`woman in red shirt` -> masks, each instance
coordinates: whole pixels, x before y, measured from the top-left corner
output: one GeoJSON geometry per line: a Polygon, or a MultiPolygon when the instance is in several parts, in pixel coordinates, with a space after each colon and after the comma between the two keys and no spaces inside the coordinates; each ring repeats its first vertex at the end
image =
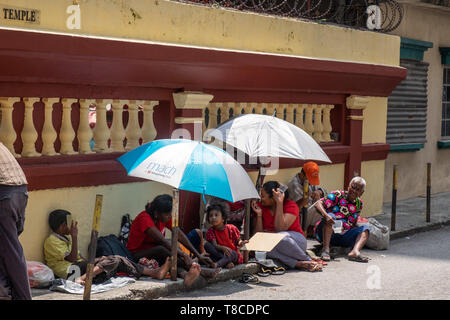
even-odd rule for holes
{"type": "MultiPolygon", "coordinates": [[[[172,220],[171,216],[172,208],[172,196],[165,194],[157,196],[151,203],[146,205],[145,211],[142,211],[133,221],[130,230],[127,246],[136,261],[143,257],[157,260],[161,266],[167,258],[171,256],[171,242],[165,238],[165,228],[172,230],[172,220]]],[[[201,268],[199,264],[193,262],[189,255],[185,253],[179,247],[178,252],[177,264],[178,276],[185,279],[185,285],[190,286],[200,274],[206,278],[212,278],[217,275],[220,269],[201,268]]],[[[199,262],[208,265],[214,265],[211,259],[200,254],[194,247],[184,233],[180,229],[178,240],[198,258],[199,262]]]]}
{"type": "Polygon", "coordinates": [[[261,190],[261,201],[258,203],[252,201],[252,208],[255,214],[254,229],[254,233],[259,232],[272,232],[285,234],[285,236],[277,245],[273,250],[267,253],[268,258],[279,260],[292,269],[296,268],[313,272],[322,270],[322,265],[314,261],[306,254],[307,242],[300,224],[299,217],[299,210],[297,204],[293,201],[288,199],[288,189],[284,193],[280,189],[280,184],[276,181],[269,181],[264,184],[261,190]]]}

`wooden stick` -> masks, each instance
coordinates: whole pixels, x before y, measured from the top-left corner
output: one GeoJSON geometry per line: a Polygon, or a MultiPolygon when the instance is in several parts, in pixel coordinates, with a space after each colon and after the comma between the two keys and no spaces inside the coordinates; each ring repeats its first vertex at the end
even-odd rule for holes
{"type": "Polygon", "coordinates": [[[172,219],[172,230],[171,253],[171,269],[170,273],[172,282],[177,280],[177,263],[178,241],[178,228],[179,222],[178,224],[179,204],[179,190],[174,188],[173,191],[173,196],[172,219]]]}
{"type": "Polygon", "coordinates": [[[95,205],[94,212],[92,227],[91,236],[91,242],[89,248],[88,258],[88,262],[86,274],[85,288],[84,289],[83,300],[90,300],[92,282],[93,278],[93,271],[96,252],[98,234],[99,232],[102,203],[103,195],[96,195],[95,205]]]}
{"type": "MultiPolygon", "coordinates": [[[[250,234],[250,229],[251,209],[251,203],[252,199],[248,199],[247,198],[245,207],[246,213],[245,212],[244,232],[244,240],[249,240],[250,234]]],[[[244,252],[244,263],[248,263],[249,259],[249,252],[250,251],[246,250],[244,252]]]]}

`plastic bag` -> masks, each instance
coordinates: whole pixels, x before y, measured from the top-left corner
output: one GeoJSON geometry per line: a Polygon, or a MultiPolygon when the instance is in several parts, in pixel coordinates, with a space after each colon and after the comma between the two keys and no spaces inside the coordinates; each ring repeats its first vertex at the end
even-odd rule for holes
{"type": "Polygon", "coordinates": [[[366,247],[376,250],[387,250],[389,247],[390,236],[389,227],[385,226],[373,218],[369,218],[366,222],[358,221],[357,225],[359,226],[364,225],[368,225],[370,229],[369,233],[369,237],[366,243],[366,247]]]}
{"type": "Polygon", "coordinates": [[[53,272],[49,267],[44,264],[40,262],[32,261],[27,261],[27,267],[30,286],[32,288],[45,288],[50,286],[52,282],[55,278],[53,272]]]}

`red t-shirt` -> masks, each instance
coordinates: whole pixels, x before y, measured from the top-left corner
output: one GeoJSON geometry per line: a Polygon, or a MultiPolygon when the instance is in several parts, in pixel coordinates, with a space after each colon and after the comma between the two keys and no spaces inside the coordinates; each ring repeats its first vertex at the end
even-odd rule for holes
{"type": "Polygon", "coordinates": [[[127,243],[127,247],[131,253],[136,253],[136,252],[151,248],[159,244],[156,240],[145,233],[146,230],[151,227],[156,227],[161,233],[164,237],[164,229],[167,228],[172,231],[172,218],[166,224],[159,222],[156,225],[150,215],[146,211],[142,211],[133,221],[130,230],[129,234],[129,238],[127,243]]]}
{"type": "Polygon", "coordinates": [[[206,236],[206,240],[210,242],[216,239],[217,244],[228,247],[232,250],[237,252],[238,256],[238,264],[243,264],[243,258],[242,254],[238,251],[237,242],[240,238],[240,234],[239,229],[235,226],[231,224],[226,224],[224,230],[217,230],[212,227],[207,230],[206,236]]]}
{"type": "MultiPolygon", "coordinates": [[[[293,231],[300,232],[304,237],[304,233],[300,225],[299,216],[299,209],[297,205],[294,201],[290,200],[285,200],[283,204],[283,212],[286,214],[291,214],[297,217],[296,218],[287,231],[293,231]]],[[[265,232],[275,232],[275,211],[273,215],[272,215],[270,207],[264,207],[259,201],[258,205],[262,210],[263,228],[265,232]]]]}

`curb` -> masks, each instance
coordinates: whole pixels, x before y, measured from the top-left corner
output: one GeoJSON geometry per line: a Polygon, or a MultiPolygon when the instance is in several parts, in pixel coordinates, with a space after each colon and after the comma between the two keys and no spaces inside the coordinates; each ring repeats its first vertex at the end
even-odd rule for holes
{"type": "Polygon", "coordinates": [[[428,231],[437,230],[443,227],[448,226],[450,225],[450,220],[446,220],[446,221],[437,222],[428,224],[428,225],[423,226],[401,231],[391,231],[390,234],[390,240],[393,240],[403,238],[414,234],[428,231]]]}
{"type": "Polygon", "coordinates": [[[128,294],[120,295],[114,297],[110,299],[104,299],[107,300],[152,300],[182,292],[187,292],[203,288],[211,284],[235,279],[241,277],[243,273],[256,273],[258,270],[258,265],[255,263],[249,263],[245,264],[239,265],[231,269],[225,269],[220,272],[215,279],[207,280],[200,276],[189,289],[185,287],[181,278],[176,281],[165,281],[158,286],[152,285],[151,287],[138,289],[134,288],[130,289],[128,294]]]}

